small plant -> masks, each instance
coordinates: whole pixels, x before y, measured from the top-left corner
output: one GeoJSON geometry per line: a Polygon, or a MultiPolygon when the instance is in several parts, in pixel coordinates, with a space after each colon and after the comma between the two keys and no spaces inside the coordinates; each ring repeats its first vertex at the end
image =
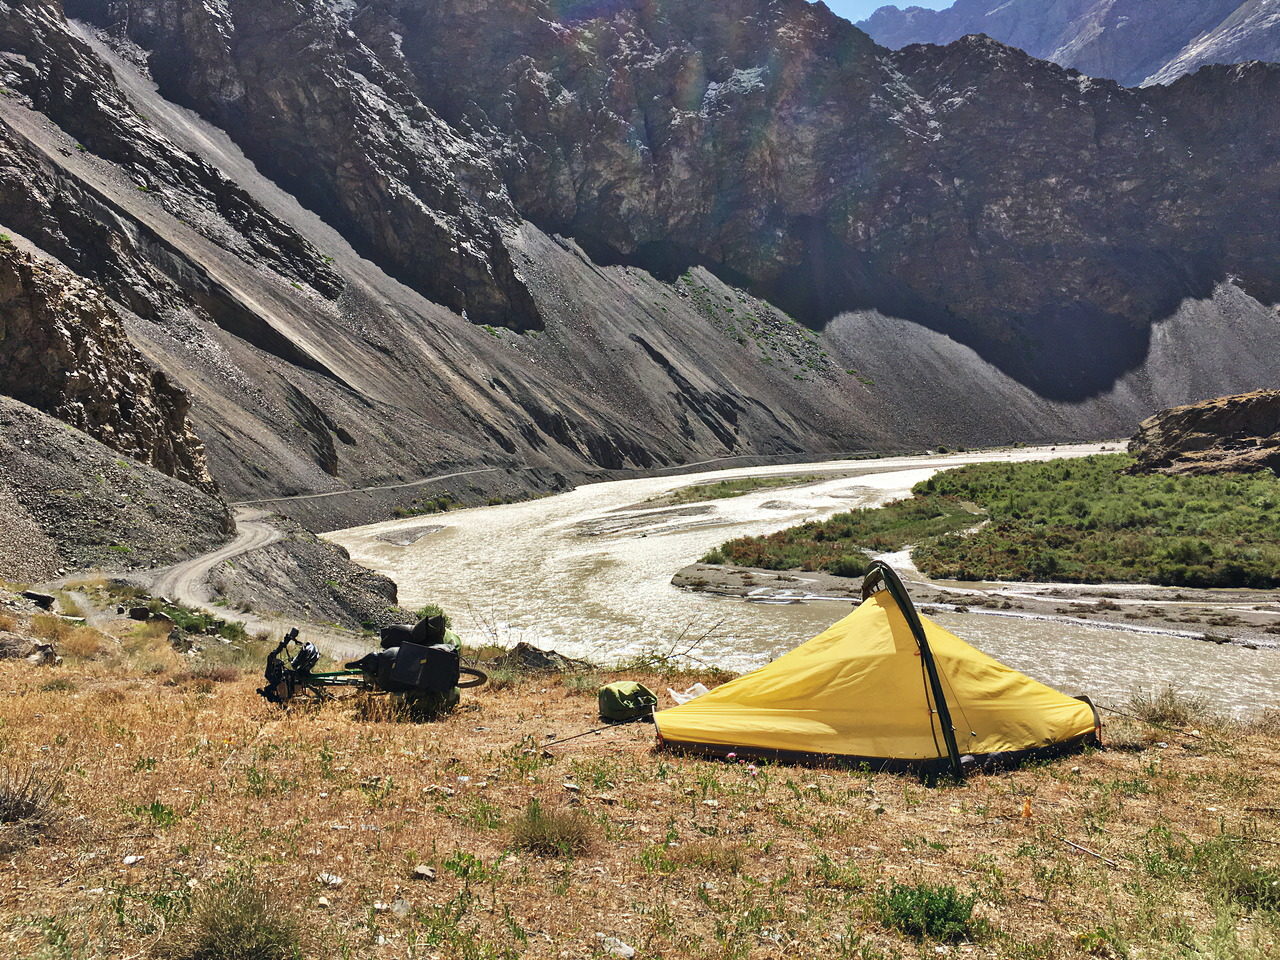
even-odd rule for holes
{"type": "Polygon", "coordinates": [[[193,899],[188,916],[176,925],[166,942],[162,943],[159,953],[170,960],[298,960],[302,955],[299,941],[301,928],[297,918],[274,898],[268,886],[257,881],[250,875],[237,873],[200,891],[193,899]]]}
{"type": "Polygon", "coordinates": [[[9,766],[0,769],[0,853],[7,853],[33,842],[42,834],[50,832],[57,824],[60,815],[54,801],[63,791],[63,778],[34,767],[9,766]]]}
{"type": "Polygon", "coordinates": [[[414,616],[419,620],[440,616],[444,618],[444,622],[446,629],[452,627],[452,619],[440,605],[432,603],[424,606],[414,612],[414,616]]]}
{"type": "Polygon", "coordinates": [[[852,555],[843,555],[829,563],[827,568],[834,576],[853,578],[864,577],[870,568],[870,560],[864,556],[852,555]]]}
{"type": "Polygon", "coordinates": [[[872,901],[873,907],[881,923],[919,940],[929,939],[944,942],[957,942],[972,938],[976,932],[976,925],[971,913],[977,900],[976,895],[962,895],[952,886],[939,886],[928,884],[904,885],[895,883],[889,890],[877,892],[872,901]]]}
{"type": "Polygon", "coordinates": [[[1145,721],[1160,726],[1186,726],[1204,719],[1208,713],[1208,703],[1202,698],[1180,692],[1171,684],[1154,691],[1139,690],[1133,694],[1127,706],[1128,712],[1145,721]]]}
{"type": "Polygon", "coordinates": [[[161,827],[171,826],[180,819],[174,809],[158,800],[154,800],[150,804],[134,806],[133,811],[134,815],[140,820],[148,819],[161,827]]]}
{"type": "Polygon", "coordinates": [[[532,799],[512,827],[513,841],[517,847],[545,856],[571,857],[585,852],[591,844],[593,829],[590,819],[580,811],[564,809],[556,810],[546,810],[537,799],[532,799]]]}

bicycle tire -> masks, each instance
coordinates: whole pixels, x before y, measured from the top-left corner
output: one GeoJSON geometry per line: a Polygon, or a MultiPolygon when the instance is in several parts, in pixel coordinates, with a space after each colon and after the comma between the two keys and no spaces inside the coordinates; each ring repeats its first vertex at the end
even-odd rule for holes
{"type": "Polygon", "coordinates": [[[477,687],[487,682],[488,676],[485,672],[472,668],[459,666],[460,679],[457,685],[459,689],[477,687]],[[468,676],[474,678],[469,680],[461,678],[468,676]]]}

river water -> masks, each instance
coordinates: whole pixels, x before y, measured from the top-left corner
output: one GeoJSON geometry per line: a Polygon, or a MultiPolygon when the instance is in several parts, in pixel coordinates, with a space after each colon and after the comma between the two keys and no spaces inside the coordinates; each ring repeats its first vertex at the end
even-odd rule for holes
{"type": "MultiPolygon", "coordinates": [[[[746,534],[763,534],[860,506],[875,506],[906,495],[914,484],[940,469],[973,462],[1042,459],[1099,452],[1097,445],[746,468],[591,484],[554,497],[382,523],[329,533],[357,562],[391,576],[399,585],[401,604],[411,608],[433,601],[448,609],[466,643],[510,646],[522,640],[569,655],[611,662],[642,652],[686,649],[704,661],[738,671],[760,665],[818,633],[852,609],[848,602],[828,601],[773,606],[680,590],[670,585],[671,575],[727,539],[746,534]],[[818,478],[801,486],[760,490],[742,497],[668,508],[648,502],[689,484],[739,477],[786,475],[818,478]]],[[[939,614],[934,619],[984,651],[1068,693],[1087,693],[1104,703],[1119,703],[1139,688],[1172,683],[1181,690],[1207,697],[1220,709],[1245,713],[1280,703],[1280,651],[1247,649],[1123,630],[965,614],[939,614]]]]}

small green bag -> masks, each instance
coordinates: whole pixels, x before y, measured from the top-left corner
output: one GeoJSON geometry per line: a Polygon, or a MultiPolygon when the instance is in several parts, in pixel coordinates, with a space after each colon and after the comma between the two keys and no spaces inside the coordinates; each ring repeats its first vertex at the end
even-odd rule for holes
{"type": "Polygon", "coordinates": [[[598,693],[599,712],[601,719],[610,722],[623,722],[635,720],[651,714],[659,700],[655,694],[641,683],[630,681],[621,681],[602,686],[598,693]]]}

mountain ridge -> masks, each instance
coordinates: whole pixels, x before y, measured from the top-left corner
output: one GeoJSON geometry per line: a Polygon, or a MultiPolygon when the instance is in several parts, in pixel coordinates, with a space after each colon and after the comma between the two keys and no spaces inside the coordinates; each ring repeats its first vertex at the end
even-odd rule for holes
{"type": "Polygon", "coordinates": [[[1280,60],[1280,2],[1269,0],[1068,0],[1047,5],[1040,0],[957,0],[951,6],[936,10],[912,6],[885,5],[857,24],[879,42],[896,49],[914,43],[948,44],[967,34],[980,33],[1087,75],[1113,79],[1127,86],[1169,83],[1208,64],[1232,64],[1254,60],[1280,60]]]}
{"type": "MultiPolygon", "coordinates": [[[[459,0],[431,7],[389,0],[361,4],[71,0],[67,5],[30,0],[0,16],[0,222],[105,291],[138,350],[191,396],[191,421],[229,498],[250,499],[392,483],[474,466],[496,467],[469,495],[482,498],[726,456],[762,458],[934,445],[1118,436],[1157,407],[1273,382],[1278,364],[1253,346],[1276,327],[1277,251],[1263,212],[1280,186],[1273,66],[1229,67],[1142,93],[1083,78],[985,39],[889,52],[831,13],[798,0],[702,6],[459,0]]],[[[335,505],[332,524],[374,517],[335,505]]]]}

